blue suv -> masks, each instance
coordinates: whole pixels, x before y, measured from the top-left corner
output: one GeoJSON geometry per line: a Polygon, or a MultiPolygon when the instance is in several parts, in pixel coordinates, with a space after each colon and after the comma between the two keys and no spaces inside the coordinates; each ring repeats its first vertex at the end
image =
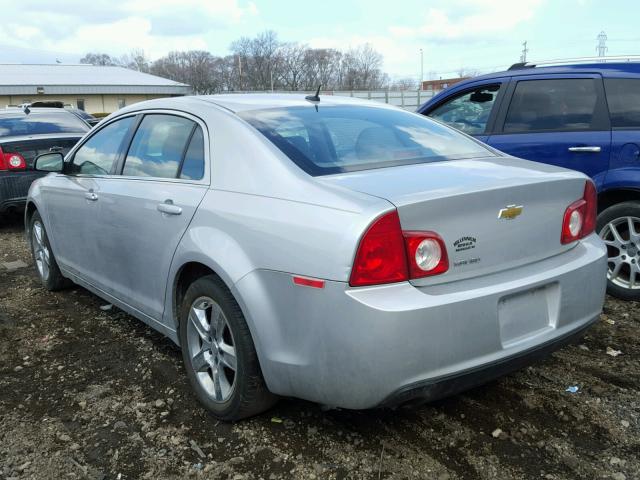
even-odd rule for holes
{"type": "Polygon", "coordinates": [[[508,71],[476,77],[459,83],[439,93],[419,108],[418,112],[450,125],[510,155],[581,171],[592,177],[597,187],[599,210],[597,230],[607,245],[609,253],[608,292],[616,297],[640,301],[640,58],[613,59],[609,57],[562,64],[515,64],[508,71]]]}

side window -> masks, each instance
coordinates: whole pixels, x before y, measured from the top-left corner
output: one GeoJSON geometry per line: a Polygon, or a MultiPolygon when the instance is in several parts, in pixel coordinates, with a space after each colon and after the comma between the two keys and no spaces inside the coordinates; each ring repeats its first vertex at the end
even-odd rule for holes
{"type": "Polygon", "coordinates": [[[602,128],[599,107],[603,103],[599,96],[595,79],[554,79],[550,80],[528,80],[518,82],[506,116],[503,133],[558,131],[580,131],[597,130],[602,128]]]}
{"type": "Polygon", "coordinates": [[[185,155],[180,174],[180,179],[199,180],[203,178],[204,174],[204,164],[205,160],[204,149],[204,142],[203,131],[199,125],[194,132],[185,155]]]}
{"type": "Polygon", "coordinates": [[[128,131],[134,120],[134,117],[127,117],[109,124],[94,135],[76,151],[71,166],[71,173],[102,175],[111,173],[112,166],[117,158],[124,139],[128,131]]]}
{"type": "Polygon", "coordinates": [[[454,98],[441,105],[428,114],[430,117],[434,118],[468,134],[483,134],[486,129],[487,123],[499,91],[501,85],[491,85],[468,92],[454,98]]]}
{"type": "Polygon", "coordinates": [[[605,79],[605,87],[611,118],[611,123],[613,128],[640,128],[640,79],[605,79]]]}
{"type": "Polygon", "coordinates": [[[195,123],[182,117],[160,114],[151,114],[144,117],[135,134],[125,160],[122,175],[129,176],[167,178],[176,178],[188,142],[195,123]]]}

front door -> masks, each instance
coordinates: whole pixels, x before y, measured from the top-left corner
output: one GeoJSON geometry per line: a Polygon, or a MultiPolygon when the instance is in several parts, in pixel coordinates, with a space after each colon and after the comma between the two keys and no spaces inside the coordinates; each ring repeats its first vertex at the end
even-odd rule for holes
{"type": "Polygon", "coordinates": [[[99,254],[97,233],[99,226],[97,222],[100,205],[99,201],[102,182],[112,176],[125,139],[134,121],[134,117],[127,117],[108,124],[99,130],[81,145],[67,162],[64,173],[55,175],[42,191],[48,222],[47,226],[52,233],[50,237],[56,258],[62,268],[79,276],[91,284],[96,271],[96,259],[99,254]]]}
{"type": "Polygon", "coordinates": [[[490,145],[508,154],[518,157],[581,171],[595,179],[597,184],[601,184],[608,169],[611,149],[611,130],[601,77],[597,75],[576,75],[568,77],[539,78],[535,76],[514,77],[511,84],[512,95],[509,102],[505,104],[497,121],[495,132],[487,139],[490,145]]]}

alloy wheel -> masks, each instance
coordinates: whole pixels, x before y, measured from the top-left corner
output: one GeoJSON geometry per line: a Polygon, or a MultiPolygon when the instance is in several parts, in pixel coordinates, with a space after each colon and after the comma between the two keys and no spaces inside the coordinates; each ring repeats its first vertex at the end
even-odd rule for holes
{"type": "Polygon", "coordinates": [[[44,227],[40,221],[35,221],[32,230],[32,240],[34,256],[38,272],[44,282],[48,279],[50,270],[50,252],[44,240],[44,227]]]}
{"type": "Polygon", "coordinates": [[[206,393],[215,401],[221,403],[227,401],[234,391],[237,368],[237,359],[234,338],[228,321],[220,306],[212,299],[208,297],[200,297],[193,302],[189,311],[187,330],[187,346],[191,363],[199,383],[206,393]]]}
{"type": "Polygon", "coordinates": [[[607,278],[614,284],[626,289],[640,289],[640,218],[628,216],[617,218],[606,224],[600,232],[600,236],[606,245],[608,253],[608,267],[607,278]]]}

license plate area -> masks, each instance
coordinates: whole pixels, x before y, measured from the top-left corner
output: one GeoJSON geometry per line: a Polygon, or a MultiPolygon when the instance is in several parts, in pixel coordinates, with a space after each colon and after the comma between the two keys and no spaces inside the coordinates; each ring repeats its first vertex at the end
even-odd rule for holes
{"type": "Polygon", "coordinates": [[[560,286],[556,283],[543,286],[503,297],[498,301],[498,315],[500,331],[500,337],[503,348],[507,348],[552,329],[556,327],[560,292],[560,286]]]}

